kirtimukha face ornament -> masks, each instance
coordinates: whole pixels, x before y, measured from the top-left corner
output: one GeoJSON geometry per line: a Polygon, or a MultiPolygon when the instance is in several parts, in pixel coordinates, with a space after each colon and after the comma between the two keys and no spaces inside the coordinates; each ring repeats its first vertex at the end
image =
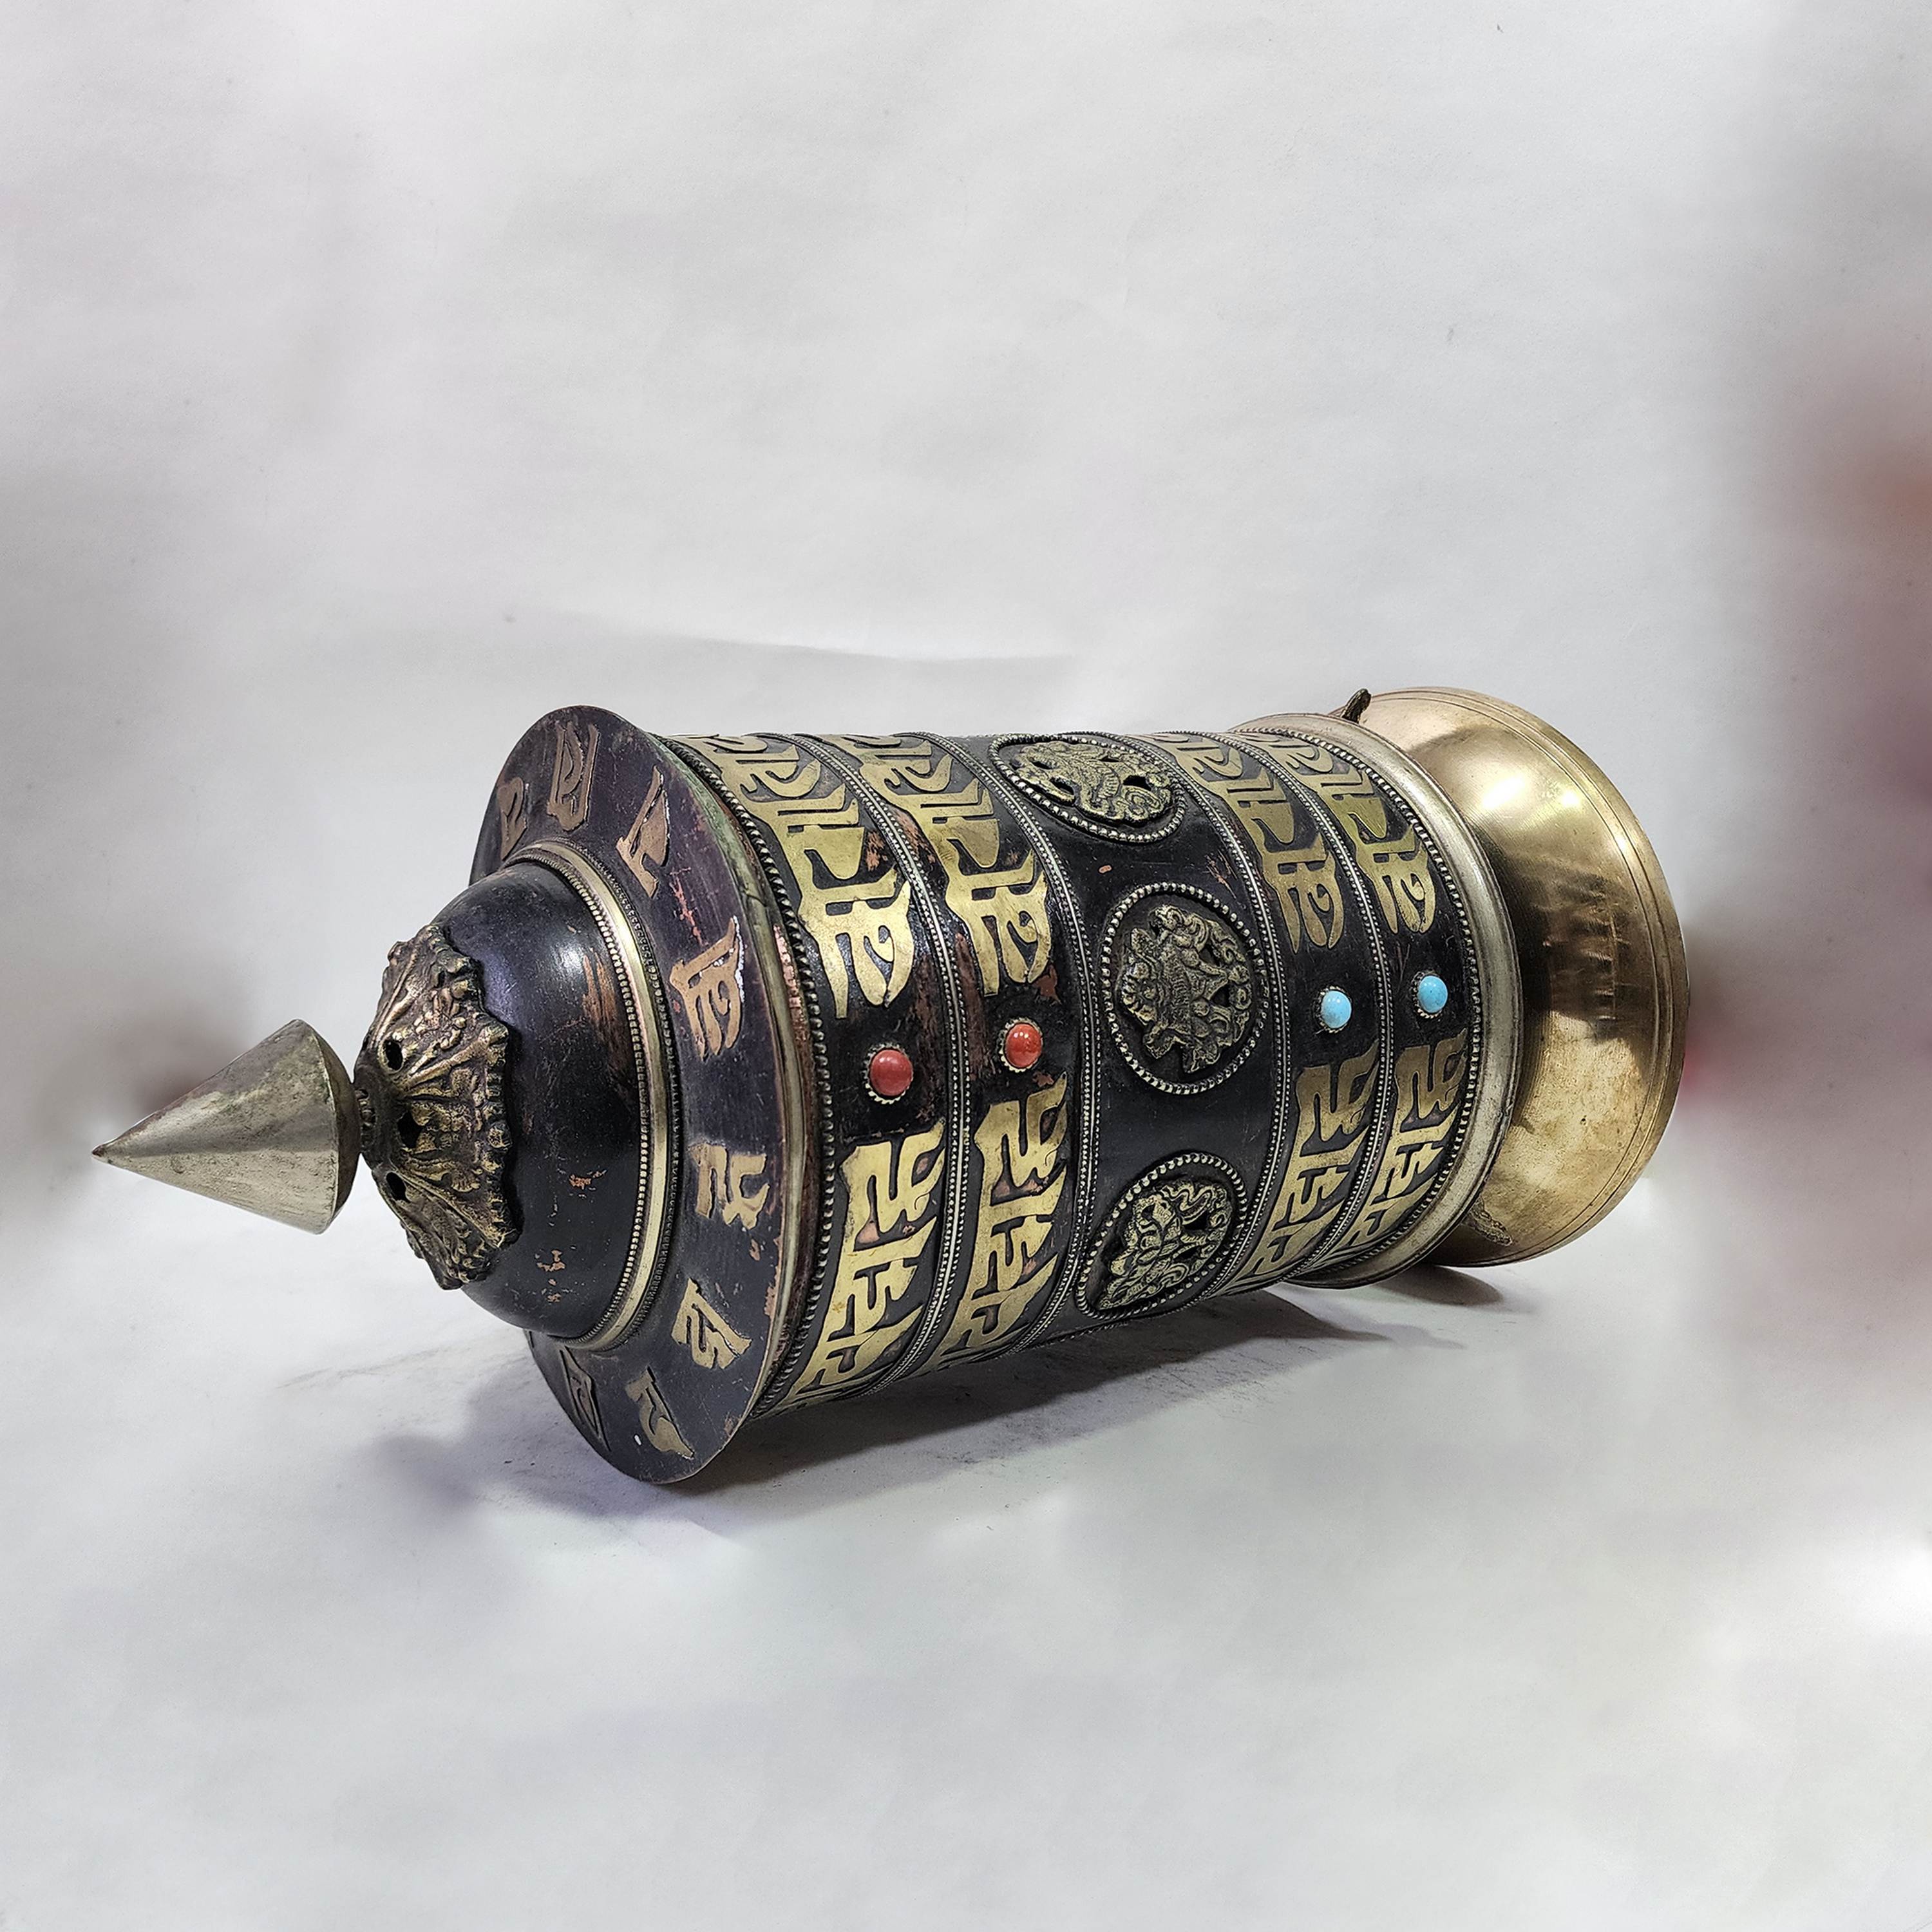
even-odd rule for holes
{"type": "Polygon", "coordinates": [[[514,747],[492,788],[467,888],[391,956],[352,1076],[312,1028],[295,1022],[98,1152],[104,1160],[318,1232],[335,1216],[362,1161],[436,1281],[521,1328],[555,1397],[598,1454],[632,1477],[665,1483],[703,1468],[746,1421],[1277,1282],[1344,1288],[1430,1259],[1486,1265],[1541,1254],[1592,1227],[1630,1188],[1663,1133],[1682,1070],[1688,992],[1681,932],[1650,844],[1618,794],[1583,753],[1525,711],[1467,692],[1413,689],[1210,733],[661,737],[590,707],[545,716],[514,747]]]}

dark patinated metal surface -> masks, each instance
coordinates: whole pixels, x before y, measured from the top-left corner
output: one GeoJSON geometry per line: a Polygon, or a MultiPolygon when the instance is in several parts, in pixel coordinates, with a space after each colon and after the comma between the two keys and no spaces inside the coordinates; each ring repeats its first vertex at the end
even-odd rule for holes
{"type": "MultiPolygon", "coordinates": [[[[634,1218],[641,1152],[664,1182],[659,1226],[640,1228],[632,1311],[617,1334],[583,1347],[625,1286],[622,1259],[610,1250],[577,1327],[532,1336],[537,1364],[580,1430],[616,1466],[650,1480],[674,1480],[707,1462],[740,1424],[770,1378],[779,1349],[794,1327],[815,1204],[808,1188],[817,1087],[798,1058],[802,1026],[792,965],[752,848],[720,801],[680,757],[612,713],[580,707],[540,720],[520,740],[502,769],[478,842],[474,876],[538,879],[589,910],[544,854],[562,845],[588,866],[619,909],[644,974],[638,1023],[655,1031],[662,1144],[640,1149],[650,1106],[634,1106],[599,1164],[634,1218]]],[[[587,1212],[602,1180],[572,1197],[587,1212]]],[[[553,1104],[568,1108],[572,1096],[560,1088],[553,1104]]]]}
{"type": "MultiPolygon", "coordinates": [[[[574,709],[538,722],[505,764],[478,842],[472,887],[443,917],[510,1034],[511,1194],[522,1231],[468,1291],[530,1332],[538,1364],[584,1434],[620,1468],[660,1481],[700,1468],[751,1413],[819,1402],[1270,1280],[1372,1271],[1413,1229],[1462,1157],[1489,1040],[1467,894],[1418,814],[1432,805],[1318,727],[1133,739],[1091,732],[956,740],[925,734],[652,739],[609,712],[574,709]],[[1425,973],[1443,982],[1439,1010],[1425,1012],[1414,990],[1425,973]]],[[[1514,1001],[1507,954],[1489,998],[1514,1001]]]]}
{"type": "Polygon", "coordinates": [[[392,956],[353,1084],[313,1029],[295,1023],[98,1152],[105,1160],[319,1232],[346,1195],[356,1144],[436,1279],[524,1330],[540,1370],[580,1432],[620,1469],[658,1482],[701,1469],[754,1414],[830,1400],[1276,1281],[1346,1288],[1437,1253],[1508,1259],[1544,1252],[1608,1212],[1658,1144],[1681,1072],[1687,994],[1682,938],[1654,856],[1606,778],[1541,721],[1475,694],[1421,691],[1208,732],[652,736],[608,711],[573,706],[540,718],[514,746],[494,784],[466,890],[392,956]]]}

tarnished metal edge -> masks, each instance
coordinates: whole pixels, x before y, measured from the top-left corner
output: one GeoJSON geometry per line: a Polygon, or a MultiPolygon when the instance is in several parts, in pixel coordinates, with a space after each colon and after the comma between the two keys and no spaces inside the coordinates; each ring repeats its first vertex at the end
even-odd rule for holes
{"type": "Polygon", "coordinates": [[[782,868],[764,830],[736,799],[722,772],[698,743],[653,735],[651,742],[692,776],[740,886],[745,906],[757,916],[753,938],[761,959],[786,991],[790,1024],[779,1042],[785,1093],[796,1094],[796,1126],[808,1118],[814,1124],[808,1135],[802,1126],[796,1141],[804,1167],[799,1186],[816,1178],[813,1214],[801,1222],[801,1241],[811,1260],[802,1269],[787,1264],[788,1286],[773,1320],[772,1346],[749,1415],[771,1413],[805,1362],[814,1291],[829,1282],[837,1174],[830,1154],[836,1141],[832,1113],[829,1051],[806,961],[810,942],[789,903],[782,868]],[[806,1081],[799,1057],[801,1040],[813,1076],[806,1081]]]}
{"type": "Polygon", "coordinates": [[[1278,929],[1278,916],[1234,815],[1209,785],[1196,780],[1172,752],[1157,738],[1138,740],[1161,751],[1217,832],[1247,892],[1271,986],[1276,1030],[1276,1094],[1268,1154],[1246,1216],[1228,1256],[1199,1298],[1203,1300],[1225,1294],[1264,1234],[1271,1206],[1285,1179],[1290,1158],[1297,1071],[1294,1060],[1291,1009],[1292,973],[1278,929]]]}
{"type": "Polygon", "coordinates": [[[1072,1294],[1077,1270],[1097,1221],[1098,1094],[1102,1024],[1099,1007],[1097,967],[1073,889],[1036,814],[1036,802],[1010,778],[995,757],[976,758],[959,739],[933,736],[932,741],[953,753],[1006,807],[1030,844],[1059,907],[1072,988],[1067,1009],[1077,1030],[1080,1055],[1079,1105],[1074,1120],[1070,1166],[1074,1182],[1073,1203],[1069,1212],[1067,1240],[1058,1275],[1042,1308],[1030,1321],[1019,1324],[1006,1343],[975,1357],[976,1365],[1022,1349],[1048,1333],[1072,1294]]]}
{"type": "Polygon", "coordinates": [[[703,814],[742,895],[745,934],[770,992],[784,1162],[779,1180],[780,1225],[784,1250],[758,1388],[746,1411],[748,1418],[765,1397],[798,1322],[808,1286],[808,1274],[817,1223],[810,1184],[817,1147],[809,1064],[813,1047],[807,994],[780,915],[766,892],[766,882],[757,854],[728,805],[719,798],[702,772],[667,739],[652,734],[648,742],[688,779],[694,807],[703,814]]]}
{"type": "Polygon", "coordinates": [[[588,1332],[568,1340],[566,1346],[588,1353],[608,1348],[622,1339],[646,1312],[657,1287],[669,1225],[669,1177],[677,1171],[677,1124],[672,1103],[674,1078],[668,1042],[668,1022],[654,969],[641,949],[622,901],[589,855],[562,842],[542,840],[520,847],[508,863],[540,865],[573,887],[590,910],[616,964],[634,1052],[639,1090],[638,1198],[622,1276],[603,1317],[588,1332]]]}
{"type": "Polygon", "coordinates": [[[1510,703],[1465,688],[1414,686],[1380,694],[1385,698],[1436,699],[1454,703],[1478,719],[1521,736],[1564,774],[1594,810],[1628,873],[1643,922],[1647,949],[1657,963],[1653,1005],[1659,1034],[1665,1040],[1664,1070],[1648,1090],[1646,1105],[1616,1167],[1587,1201],[1576,1207],[1557,1231],[1532,1246],[1480,1258],[1496,1265],[1534,1258],[1566,1244],[1598,1224],[1627,1195],[1658,1150],[1672,1114],[1683,1071],[1689,998],[1688,967],[1682,929],[1670,888],[1650,838],[1620,790],[1588,753],[1547,721],[1510,703]]]}
{"type": "MultiPolygon", "coordinates": [[[[1376,1082],[1369,1134],[1343,1204],[1328,1230],[1294,1265],[1295,1273],[1277,1278],[1276,1283],[1300,1281],[1322,1264],[1322,1258],[1341,1245],[1364,1207],[1394,1124],[1394,1025],[1396,989],[1388,943],[1382,932],[1371,888],[1352,846],[1324,800],[1265,745],[1241,735],[1252,728],[1244,726],[1235,731],[1202,734],[1241,752],[1262,766],[1305,808],[1312,824],[1320,829],[1352,894],[1367,936],[1378,990],[1376,1082]]],[[[1292,1088],[1279,1097],[1278,1106],[1292,1108],[1296,1100],[1292,1088]]]]}
{"type": "Polygon", "coordinates": [[[1326,741],[1365,766],[1398,794],[1437,850],[1434,855],[1469,936],[1476,970],[1480,1035],[1474,1087],[1447,1171],[1418,1215],[1386,1244],[1352,1259],[1316,1285],[1345,1288],[1386,1277],[1425,1258],[1463,1216],[1488,1175],[1508,1125],[1520,1060],[1522,1016],[1521,984],[1514,941],[1499,885],[1475,838],[1438,786],[1406,753],[1372,731],[1340,718],[1324,718],[1282,724],[1316,742],[1326,741]]]}
{"type": "Polygon", "coordinates": [[[872,1380],[842,1394],[857,1394],[886,1386],[912,1372],[941,1338],[955,1306],[967,1288],[965,1254],[968,1188],[974,1120],[962,970],[954,944],[952,915],[942,913],[914,840],[904,831],[902,812],[890,796],[866,780],[855,760],[818,735],[800,734],[801,739],[873,805],[881,836],[904,876],[928,928],[946,1015],[948,1090],[944,1115],[950,1142],[944,1181],[944,1201],[932,1288],[909,1344],[872,1380]]]}

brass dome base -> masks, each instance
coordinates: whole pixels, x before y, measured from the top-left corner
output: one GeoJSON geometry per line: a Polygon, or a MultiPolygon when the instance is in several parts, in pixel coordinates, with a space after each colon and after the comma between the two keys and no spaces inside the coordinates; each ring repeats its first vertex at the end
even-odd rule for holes
{"type": "Polygon", "coordinates": [[[1490,1174],[1472,1205],[1431,1256],[1447,1264],[1485,1264],[1530,1258],[1571,1240],[1600,1220],[1629,1190],[1660,1140],[1677,1093],[1684,1058],[1688,988],[1682,933],[1656,856],[1630,808],[1596,765],[1566,738],[1520,707],[1468,691],[1423,688],[1376,695],[1359,714],[1360,724],[1403,751],[1434,779],[1474,832],[1498,883],[1516,936],[1524,1005],[1520,1070],[1509,1125],[1490,1174]]]}

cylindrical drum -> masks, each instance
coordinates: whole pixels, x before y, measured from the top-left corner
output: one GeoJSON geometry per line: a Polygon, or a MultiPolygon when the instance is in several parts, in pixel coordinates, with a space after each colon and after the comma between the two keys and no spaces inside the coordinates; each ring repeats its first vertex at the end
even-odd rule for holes
{"type": "Polygon", "coordinates": [[[1682,945],[1656,863],[1627,807],[1584,755],[1528,714],[1467,693],[1416,692],[1216,731],[662,737],[587,707],[546,716],[517,744],[493,788],[468,890],[392,958],[380,1007],[354,1074],[364,1155],[437,1278],[526,1330],[541,1371],[581,1432],[617,1468],[660,1482],[699,1469],[755,1414],[839,1398],[1274,1282],[1348,1286],[1438,1254],[1482,1262],[1540,1252],[1607,1212],[1657,1144],[1681,1064],[1684,1006],[1682,945]]]}

